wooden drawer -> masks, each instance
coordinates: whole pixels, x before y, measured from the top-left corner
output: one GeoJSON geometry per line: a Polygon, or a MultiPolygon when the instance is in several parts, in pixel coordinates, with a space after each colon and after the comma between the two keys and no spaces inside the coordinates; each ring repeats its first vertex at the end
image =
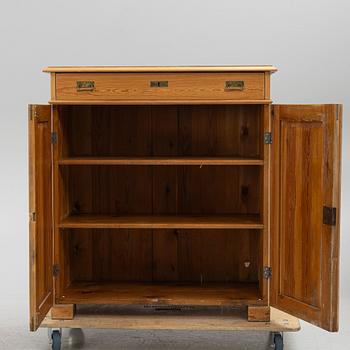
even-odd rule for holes
{"type": "Polygon", "coordinates": [[[264,100],[264,73],[58,73],[56,77],[55,90],[56,99],[53,95],[53,100],[70,102],[79,101],[117,101],[161,102],[206,100],[210,101],[221,100],[264,100]]]}

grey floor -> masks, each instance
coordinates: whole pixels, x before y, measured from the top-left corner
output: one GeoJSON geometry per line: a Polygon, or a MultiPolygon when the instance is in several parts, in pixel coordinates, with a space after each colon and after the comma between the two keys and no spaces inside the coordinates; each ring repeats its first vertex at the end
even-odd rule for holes
{"type": "MultiPolygon", "coordinates": [[[[166,331],[129,331],[107,330],[83,330],[83,333],[69,330],[63,330],[63,344],[62,349],[96,349],[100,350],[121,349],[152,349],[156,350],[177,349],[184,349],[188,350],[197,349],[243,349],[256,349],[260,350],[271,349],[270,335],[266,333],[248,332],[200,332],[166,331]]],[[[46,329],[41,329],[33,334],[28,331],[28,306],[25,300],[17,298],[1,299],[0,310],[0,350],[20,349],[31,350],[50,350],[46,329]]],[[[285,349],[320,350],[350,349],[350,300],[341,302],[341,328],[339,333],[331,334],[308,324],[302,322],[302,330],[296,333],[285,333],[285,349]]]]}

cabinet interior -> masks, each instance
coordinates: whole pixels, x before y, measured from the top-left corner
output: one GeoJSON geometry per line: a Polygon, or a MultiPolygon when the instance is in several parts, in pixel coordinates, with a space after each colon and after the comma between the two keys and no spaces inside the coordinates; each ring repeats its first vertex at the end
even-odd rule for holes
{"type": "Polygon", "coordinates": [[[62,157],[158,157],[166,156],[177,157],[229,157],[260,158],[262,145],[258,136],[261,131],[261,123],[262,105],[212,105],[150,106],[113,106],[109,105],[95,106],[59,106],[59,120],[64,136],[62,140],[62,157]]]}
{"type": "Polygon", "coordinates": [[[170,106],[59,106],[54,115],[59,130],[56,162],[57,208],[57,228],[59,232],[60,280],[57,296],[58,302],[82,304],[151,304],[240,305],[251,299],[257,303],[262,300],[263,232],[264,227],[263,196],[264,161],[263,148],[263,105],[176,105],[170,106]]]}

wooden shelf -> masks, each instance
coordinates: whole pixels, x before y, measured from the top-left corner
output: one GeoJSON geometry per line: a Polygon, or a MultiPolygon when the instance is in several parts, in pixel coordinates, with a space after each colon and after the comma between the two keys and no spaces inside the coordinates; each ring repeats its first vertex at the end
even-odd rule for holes
{"type": "Polygon", "coordinates": [[[77,157],[75,158],[64,158],[59,160],[57,164],[64,165],[190,165],[200,165],[198,166],[209,165],[264,165],[264,160],[253,158],[240,158],[218,157],[175,157],[171,158],[167,157],[137,157],[133,158],[121,157],[77,157]]]}
{"type": "Polygon", "coordinates": [[[127,105],[125,106],[132,105],[267,105],[272,104],[272,99],[245,100],[238,100],[240,99],[233,100],[211,99],[195,99],[191,100],[185,99],[179,99],[167,100],[163,99],[159,100],[118,100],[77,100],[63,100],[51,99],[48,104],[55,105],[127,105]]]}
{"type": "Polygon", "coordinates": [[[263,229],[264,227],[259,215],[242,214],[240,215],[235,214],[229,215],[144,215],[117,216],[107,215],[76,215],[68,216],[59,223],[59,228],[78,228],[82,229],[87,228],[102,228],[119,229],[123,228],[128,229],[200,229],[263,229]]]}
{"type": "Polygon", "coordinates": [[[248,302],[253,302],[257,304],[261,302],[258,283],[206,283],[204,284],[196,283],[104,283],[78,282],[74,282],[65,290],[60,298],[60,302],[78,304],[91,304],[148,305],[197,305],[202,306],[227,305],[244,305],[248,302]]]}

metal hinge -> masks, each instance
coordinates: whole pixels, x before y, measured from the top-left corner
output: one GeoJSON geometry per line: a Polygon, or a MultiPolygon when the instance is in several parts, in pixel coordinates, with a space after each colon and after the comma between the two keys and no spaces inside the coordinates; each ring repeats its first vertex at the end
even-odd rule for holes
{"type": "Polygon", "coordinates": [[[51,144],[57,144],[57,134],[56,132],[52,132],[51,135],[51,144]]]}
{"type": "Polygon", "coordinates": [[[270,132],[265,132],[264,135],[264,143],[267,144],[272,144],[272,133],[270,132]]]}
{"type": "Polygon", "coordinates": [[[272,268],[268,266],[265,266],[263,269],[263,275],[265,279],[270,279],[272,276],[272,268]]]}
{"type": "Polygon", "coordinates": [[[52,272],[53,270],[53,276],[56,277],[58,276],[60,272],[60,268],[58,264],[54,264],[53,267],[52,272]]]}
{"type": "Polygon", "coordinates": [[[333,226],[336,225],[336,208],[334,207],[330,207],[324,206],[323,209],[323,224],[329,225],[333,226]]]}

